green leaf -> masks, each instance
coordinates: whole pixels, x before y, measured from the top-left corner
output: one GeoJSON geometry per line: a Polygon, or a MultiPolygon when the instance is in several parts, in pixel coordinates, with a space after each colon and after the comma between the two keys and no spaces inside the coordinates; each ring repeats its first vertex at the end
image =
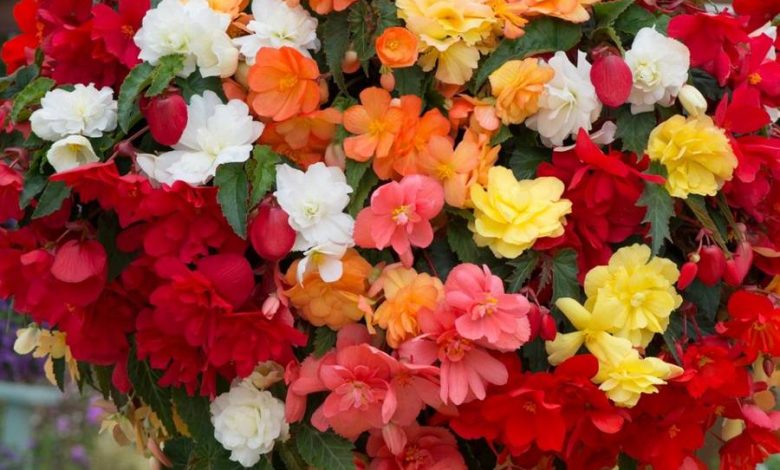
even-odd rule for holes
{"type": "Polygon", "coordinates": [[[171,389],[162,387],[158,383],[161,374],[159,371],[153,370],[147,362],[136,358],[135,345],[130,350],[128,357],[128,375],[132,384],[136,395],[154,411],[158,418],[169,433],[173,434],[175,427],[173,420],[173,416],[171,398],[171,389]]]}
{"type": "MultiPolygon", "coordinates": [[[[354,191],[353,191],[350,202],[347,207],[347,212],[354,217],[356,217],[358,212],[362,209],[369,194],[374,187],[378,183],[379,179],[373,171],[366,171],[359,179],[357,186],[353,186],[354,191]]],[[[350,181],[348,176],[348,183],[350,181]]]]}
{"type": "Polygon", "coordinates": [[[360,61],[364,64],[375,55],[374,37],[375,23],[375,19],[371,7],[365,0],[361,0],[353,5],[349,10],[348,18],[349,26],[349,30],[353,39],[352,43],[360,61]]]}
{"type": "Polygon", "coordinates": [[[518,292],[526,283],[538,265],[539,261],[539,254],[534,251],[528,250],[518,258],[507,263],[515,269],[507,280],[508,292],[513,293],[518,292]]]}
{"type": "Polygon", "coordinates": [[[476,92],[485,82],[489,76],[493,72],[506,62],[513,59],[521,59],[542,53],[569,50],[579,42],[582,32],[582,26],[549,17],[539,17],[530,22],[522,38],[502,41],[497,49],[481,63],[474,77],[471,91],[476,92]]]}
{"type": "Polygon", "coordinates": [[[629,6],[616,20],[614,24],[615,29],[631,36],[635,36],[641,28],[652,27],[657,23],[657,18],[652,13],[635,4],[629,6]]]}
{"type": "Polygon", "coordinates": [[[27,85],[13,100],[13,105],[10,117],[13,122],[18,122],[27,119],[31,114],[28,108],[31,106],[37,105],[47,92],[51,90],[56,84],[54,80],[43,77],[38,77],[27,85]]]}
{"type": "Polygon", "coordinates": [[[176,408],[176,412],[186,425],[189,433],[197,447],[205,447],[218,448],[219,444],[214,439],[214,428],[210,416],[209,400],[205,397],[199,396],[189,396],[183,388],[171,388],[171,398],[176,408]]]}
{"type": "Polygon", "coordinates": [[[613,25],[620,15],[627,10],[630,6],[634,4],[634,0],[617,0],[607,2],[599,3],[593,6],[593,15],[597,23],[597,27],[609,27],[613,25]]]}
{"type": "Polygon", "coordinates": [[[709,212],[706,201],[702,196],[696,195],[689,195],[685,200],[686,204],[693,213],[702,226],[707,229],[715,242],[724,253],[729,253],[729,250],[726,244],[725,234],[721,233],[720,229],[715,222],[709,212]]]}
{"type": "Polygon", "coordinates": [[[537,169],[542,162],[549,162],[551,159],[552,150],[539,147],[524,146],[520,145],[512,149],[508,164],[514,175],[518,180],[527,179],[532,179],[536,177],[537,169]]]}
{"type": "Polygon", "coordinates": [[[625,454],[621,454],[618,460],[618,470],[637,470],[637,464],[635,460],[625,454]]]}
{"type": "Polygon", "coordinates": [[[198,69],[186,78],[177,77],[175,81],[177,86],[181,89],[182,95],[189,104],[193,95],[202,95],[207,91],[211,91],[215,93],[224,101],[226,101],[220,77],[203,77],[198,69]]]}
{"type": "Polygon", "coordinates": [[[173,54],[161,58],[154,71],[151,83],[145,94],[146,98],[156,96],[162,93],[182,70],[184,66],[185,57],[180,54],[173,54]]]}
{"type": "Polygon", "coordinates": [[[47,178],[43,175],[36,171],[28,171],[24,177],[24,184],[19,203],[20,208],[24,210],[35,197],[43,190],[47,183],[47,178]]]}
{"type": "Polygon", "coordinates": [[[309,470],[308,464],[304,461],[297,448],[296,443],[296,439],[294,436],[274,450],[278,450],[279,455],[284,465],[283,467],[277,467],[286,470],[309,470]]]}
{"type": "Polygon", "coordinates": [[[65,380],[66,362],[64,357],[52,359],[53,371],[54,378],[57,386],[64,393],[65,380]]]}
{"type": "Polygon", "coordinates": [[[319,470],[354,470],[352,449],[354,444],[332,432],[320,432],[308,425],[301,425],[296,428],[295,440],[299,451],[305,462],[319,470]]]}
{"type": "Polygon", "coordinates": [[[564,249],[557,252],[553,258],[552,266],[553,270],[552,275],[553,288],[552,299],[553,304],[557,299],[566,297],[576,299],[580,299],[580,286],[577,277],[578,272],[576,251],[569,249],[564,249]]]}
{"type": "Polygon", "coordinates": [[[404,95],[413,94],[421,97],[424,93],[426,85],[426,75],[420,67],[414,64],[414,66],[396,69],[393,72],[396,82],[395,91],[400,95],[404,95]]]}
{"type": "Polygon", "coordinates": [[[155,69],[150,63],[143,62],[132,69],[125,79],[120,88],[118,99],[118,121],[121,128],[126,134],[140,117],[140,110],[138,106],[138,98],[143,90],[151,83],[155,69]]]}
{"type": "Polygon", "coordinates": [[[314,357],[319,358],[336,346],[336,332],[327,327],[317,327],[313,336],[313,353],[314,357]]]}
{"type": "Polygon", "coordinates": [[[33,212],[32,217],[34,219],[44,217],[53,213],[60,209],[64,200],[70,195],[71,191],[69,187],[63,182],[56,181],[54,182],[48,182],[43,192],[39,198],[38,203],[33,212]]]}
{"type": "Polygon", "coordinates": [[[465,223],[458,221],[458,223],[453,223],[447,226],[447,240],[450,247],[456,254],[459,260],[464,263],[479,263],[482,256],[481,250],[476,244],[473,239],[473,234],[468,228],[465,223]]]}
{"type": "MultiPolygon", "coordinates": [[[[674,203],[668,192],[663,185],[659,185],[645,180],[645,187],[641,196],[637,202],[637,206],[643,206],[648,209],[642,223],[650,223],[650,228],[649,235],[652,240],[652,250],[654,254],[658,254],[665,240],[670,238],[669,222],[674,214],[674,203]]],[[[666,172],[663,166],[659,163],[653,162],[646,173],[665,176],[666,172]]]]}
{"type": "Polygon", "coordinates": [[[490,146],[495,146],[501,144],[512,137],[512,133],[508,126],[502,125],[497,133],[491,138],[490,142],[490,146]]]}
{"type": "Polygon", "coordinates": [[[722,291],[722,284],[720,283],[713,286],[708,286],[697,279],[685,290],[685,298],[697,306],[697,312],[703,314],[704,318],[714,321],[720,306],[722,291]]]}
{"type": "Polygon", "coordinates": [[[635,115],[631,114],[630,106],[626,105],[618,110],[616,126],[617,124],[616,138],[621,139],[623,151],[633,152],[639,157],[643,156],[647,147],[650,134],[657,124],[656,117],[653,112],[641,113],[635,115]]]}
{"type": "Polygon", "coordinates": [[[394,26],[400,26],[401,22],[397,16],[397,9],[393,1],[387,0],[374,0],[372,3],[374,9],[377,15],[378,20],[377,31],[377,35],[381,34],[386,28],[394,26]]]}
{"type": "Polygon", "coordinates": [[[173,465],[173,470],[188,470],[189,459],[192,452],[193,444],[191,440],[186,438],[176,438],[165,441],[164,452],[173,465]]]}
{"type": "Polygon", "coordinates": [[[105,400],[109,400],[112,386],[112,377],[114,366],[104,366],[94,365],[93,367],[97,383],[98,390],[102,395],[105,400]]]}
{"type": "Polygon", "coordinates": [[[250,207],[256,206],[272,188],[275,182],[276,176],[276,165],[281,164],[281,157],[268,146],[256,146],[253,150],[252,157],[247,167],[251,188],[250,207]]]}
{"type": "Polygon", "coordinates": [[[371,161],[359,162],[351,159],[347,159],[345,169],[345,175],[347,184],[355,190],[359,187],[361,182],[367,171],[369,171],[371,167],[371,161]]]}
{"type": "Polygon", "coordinates": [[[343,93],[348,94],[343,72],[341,68],[341,63],[349,47],[350,39],[350,25],[348,19],[348,11],[329,13],[321,24],[321,34],[318,35],[322,42],[328,68],[333,77],[336,84],[343,93]]]}
{"type": "Polygon", "coordinates": [[[726,92],[725,88],[720,86],[716,78],[710,74],[698,68],[692,68],[690,71],[690,83],[696,88],[710,101],[715,103],[720,102],[726,92]]]}
{"type": "Polygon", "coordinates": [[[248,179],[242,163],[227,163],[221,165],[217,168],[216,175],[214,179],[215,186],[219,187],[217,198],[226,219],[235,232],[242,238],[246,238],[248,205],[249,187],[248,179]]]}
{"type": "Polygon", "coordinates": [[[100,217],[97,224],[98,234],[98,240],[103,246],[106,251],[108,259],[108,280],[111,281],[117,278],[121,273],[132,261],[135,257],[134,253],[129,253],[122,251],[118,248],[116,243],[117,237],[120,232],[120,227],[117,216],[111,212],[104,212],[100,217]]]}

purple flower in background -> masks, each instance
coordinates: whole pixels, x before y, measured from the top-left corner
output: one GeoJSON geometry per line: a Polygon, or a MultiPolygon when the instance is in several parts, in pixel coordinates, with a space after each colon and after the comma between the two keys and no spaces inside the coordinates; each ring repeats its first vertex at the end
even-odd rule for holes
{"type": "Polygon", "coordinates": [[[89,467],[89,461],[87,452],[85,447],[79,444],[71,447],[70,452],[70,457],[73,462],[77,464],[85,467],[89,467]]]}
{"type": "MultiPolygon", "coordinates": [[[[13,347],[16,337],[16,330],[23,325],[13,319],[5,320],[0,315],[0,381],[21,382],[32,382],[39,381],[43,375],[43,359],[34,358],[30,355],[21,356],[14,352],[13,347]]],[[[7,307],[4,303],[0,303],[0,311],[5,310],[7,307]]]]}

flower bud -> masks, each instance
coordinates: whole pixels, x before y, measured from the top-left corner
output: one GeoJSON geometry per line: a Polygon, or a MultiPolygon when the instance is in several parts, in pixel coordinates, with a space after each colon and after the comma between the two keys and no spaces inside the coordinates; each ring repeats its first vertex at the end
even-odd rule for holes
{"type": "Polygon", "coordinates": [[[152,136],[158,143],[168,146],[172,146],[178,143],[185,129],[188,119],[188,114],[187,105],[183,97],[178,93],[166,93],[150,98],[142,98],[141,103],[141,110],[148,123],[152,136]]]}
{"type": "Polygon", "coordinates": [[[680,274],[679,278],[677,282],[677,289],[682,290],[686,289],[693,281],[696,277],[698,272],[698,265],[693,262],[689,261],[684,263],[680,270],[680,274]]]}
{"type": "Polygon", "coordinates": [[[40,330],[35,326],[24,328],[22,328],[16,331],[17,338],[14,343],[13,348],[16,353],[20,355],[25,355],[30,353],[37,347],[40,336],[40,330]]]}
{"type": "Polygon", "coordinates": [[[529,322],[530,330],[530,336],[529,340],[533,340],[539,335],[539,331],[541,326],[541,315],[540,311],[539,306],[535,304],[531,304],[527,317],[529,322]]]}
{"type": "Polygon", "coordinates": [[[748,241],[743,241],[738,244],[732,259],[726,260],[723,278],[726,283],[732,286],[740,286],[747,275],[752,265],[753,259],[753,251],[752,246],[748,241]]]}
{"type": "Polygon", "coordinates": [[[679,101],[690,116],[698,116],[706,113],[708,105],[706,99],[698,89],[690,85],[685,84],[680,90],[678,97],[679,101]]]}
{"type": "Polygon", "coordinates": [[[342,71],[347,74],[355,73],[360,67],[360,62],[357,53],[351,49],[346,52],[341,64],[342,71]]]}
{"type": "Polygon", "coordinates": [[[762,367],[763,371],[769,379],[771,377],[775,371],[775,364],[772,358],[768,357],[764,357],[762,363],[762,367]]]}
{"type": "Polygon", "coordinates": [[[296,233],[290,225],[288,214],[279,207],[268,202],[264,202],[260,206],[258,213],[250,223],[249,234],[250,241],[255,251],[263,258],[269,261],[277,261],[285,257],[291,250],[295,241],[296,233]]]}
{"type": "Polygon", "coordinates": [[[557,334],[557,326],[555,320],[553,316],[549,314],[549,310],[543,307],[542,311],[540,332],[540,336],[543,340],[548,341],[554,340],[557,334]]]}
{"type": "Polygon", "coordinates": [[[725,256],[719,247],[712,245],[702,247],[699,254],[700,258],[698,265],[698,271],[697,275],[699,280],[707,286],[712,286],[718,283],[722,278],[726,263],[725,256]]]}
{"type": "Polygon", "coordinates": [[[619,107],[627,101],[631,92],[633,85],[633,76],[631,70],[620,55],[607,55],[596,60],[591,69],[590,77],[600,101],[605,105],[609,107],[619,107]]]}
{"type": "Polygon", "coordinates": [[[384,73],[380,76],[380,83],[383,89],[391,93],[395,88],[396,82],[395,78],[392,72],[384,73]]]}
{"type": "Polygon", "coordinates": [[[337,167],[344,171],[346,163],[346,156],[344,152],[342,144],[331,144],[326,147],[324,159],[326,165],[332,167],[337,167]]]}
{"type": "Polygon", "coordinates": [[[233,78],[242,86],[246,89],[249,89],[248,77],[251,66],[244,61],[239,61],[236,72],[233,78]]]}

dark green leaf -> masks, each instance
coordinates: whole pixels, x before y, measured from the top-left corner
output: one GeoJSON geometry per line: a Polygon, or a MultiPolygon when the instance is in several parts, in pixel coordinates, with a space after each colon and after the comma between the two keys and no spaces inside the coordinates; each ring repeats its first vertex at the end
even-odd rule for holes
{"type": "Polygon", "coordinates": [[[135,258],[134,254],[121,251],[117,246],[116,240],[120,230],[118,219],[114,213],[106,212],[101,215],[98,221],[98,240],[103,246],[106,251],[108,259],[108,280],[111,281],[117,278],[121,273],[130,263],[135,258]]]}
{"type": "Polygon", "coordinates": [[[620,15],[627,10],[630,6],[634,4],[634,0],[615,0],[617,1],[612,1],[600,3],[593,5],[593,15],[597,23],[597,27],[609,27],[613,25],[620,15]]]}
{"type": "Polygon", "coordinates": [[[354,470],[352,449],[354,444],[332,432],[321,432],[308,425],[304,424],[296,428],[295,440],[299,451],[305,462],[319,470],[354,470]]]}
{"type": "Polygon", "coordinates": [[[177,86],[181,89],[182,95],[188,104],[194,95],[202,95],[207,91],[211,91],[215,93],[224,101],[226,100],[222,86],[222,80],[218,77],[203,77],[197,69],[185,79],[177,77],[175,81],[177,86]]]}
{"type": "Polygon", "coordinates": [[[281,161],[281,157],[267,146],[256,146],[253,151],[252,158],[247,167],[251,185],[251,196],[250,207],[256,206],[272,188],[275,182],[276,176],[276,167],[281,161]]]}
{"type": "Polygon", "coordinates": [[[538,265],[539,261],[539,256],[537,252],[530,250],[528,250],[518,258],[507,263],[515,269],[507,280],[508,292],[513,293],[518,292],[526,283],[538,265]]]}
{"type": "Polygon", "coordinates": [[[145,96],[150,97],[156,96],[162,93],[168,87],[170,83],[183,69],[185,57],[179,54],[164,56],[160,60],[154,71],[151,84],[147,90],[145,96]]]}
{"type": "Polygon", "coordinates": [[[127,133],[134,124],[140,117],[140,110],[138,106],[138,99],[141,93],[151,82],[155,69],[151,64],[145,62],[138,65],[131,70],[125,79],[120,88],[118,99],[118,121],[122,130],[127,133]]]}
{"type": "Polygon", "coordinates": [[[582,31],[581,26],[561,20],[548,17],[539,17],[530,22],[523,37],[516,39],[502,41],[497,49],[481,63],[473,79],[472,92],[476,92],[485,82],[491,73],[509,60],[525,58],[534,55],[547,52],[566,51],[573,47],[579,42],[582,31]]]}
{"type": "Polygon", "coordinates": [[[532,179],[536,177],[538,166],[543,162],[547,162],[551,160],[552,150],[535,146],[527,146],[519,145],[512,149],[508,164],[514,175],[518,180],[527,179],[532,179]]]}
{"type": "Polygon", "coordinates": [[[676,338],[671,328],[667,328],[662,335],[667,348],[675,361],[678,365],[682,365],[678,352],[676,345],[677,338],[676,338]]]}
{"type": "Polygon", "coordinates": [[[191,440],[186,438],[176,438],[165,441],[164,452],[173,465],[173,470],[190,470],[188,468],[190,456],[192,452],[193,444],[191,440]]]}
{"type": "Polygon", "coordinates": [[[32,217],[34,219],[47,216],[59,210],[64,200],[70,195],[71,191],[69,187],[63,182],[55,181],[57,182],[49,182],[46,186],[43,192],[39,198],[38,203],[33,212],[32,217]]]}
{"type": "Polygon", "coordinates": [[[327,327],[317,327],[313,336],[313,355],[317,358],[321,357],[335,346],[336,342],[336,332],[327,327]]]}
{"type": "Polygon", "coordinates": [[[637,463],[632,458],[625,454],[621,454],[618,460],[618,470],[637,470],[637,463]]]}
{"type": "Polygon", "coordinates": [[[479,263],[482,256],[481,250],[476,244],[473,239],[473,234],[468,228],[464,222],[458,221],[455,223],[449,224],[447,228],[447,240],[451,249],[455,252],[460,261],[466,263],[479,263]]]}
{"type": "Polygon", "coordinates": [[[567,298],[580,299],[580,287],[577,278],[578,271],[577,262],[577,255],[575,251],[571,249],[565,249],[557,252],[553,258],[552,267],[553,271],[552,276],[553,287],[552,302],[560,298],[567,298]]]}
{"type": "Polygon", "coordinates": [[[647,27],[651,27],[655,25],[657,20],[655,16],[651,13],[638,5],[635,4],[628,7],[616,20],[614,24],[615,29],[631,36],[635,36],[640,29],[647,27]]]}
{"type": "Polygon", "coordinates": [[[497,133],[491,138],[490,143],[491,146],[495,146],[501,144],[512,137],[512,133],[508,126],[502,125],[497,133]]]}
{"type": "Polygon", "coordinates": [[[372,5],[377,15],[378,20],[377,31],[377,35],[382,33],[386,28],[401,25],[400,21],[397,17],[397,9],[394,3],[390,0],[373,0],[372,5]]]}
{"type": "Polygon", "coordinates": [[[54,377],[57,387],[64,393],[65,380],[66,362],[64,356],[59,358],[52,358],[53,372],[54,377]]]}
{"type": "Polygon", "coordinates": [[[400,95],[414,94],[421,97],[424,93],[426,85],[426,75],[418,65],[413,65],[415,66],[396,69],[393,71],[396,81],[395,91],[400,95]]]}
{"type": "Polygon", "coordinates": [[[423,254],[417,257],[417,266],[420,270],[428,273],[443,280],[447,278],[450,272],[458,263],[458,259],[451,250],[448,243],[443,237],[437,237],[429,247],[425,250],[423,254]],[[432,264],[432,270],[430,264],[432,264]]]}
{"type": "Polygon", "coordinates": [[[375,55],[374,38],[375,20],[371,7],[365,0],[361,0],[353,5],[349,10],[348,19],[350,32],[352,36],[352,43],[360,61],[364,64],[375,55]]]}
{"type": "Polygon", "coordinates": [[[696,88],[711,102],[719,102],[723,97],[726,91],[725,87],[721,87],[716,78],[701,69],[696,68],[692,68],[689,73],[690,77],[690,83],[696,88]]]}
{"type": "Polygon", "coordinates": [[[112,377],[114,366],[102,366],[96,365],[93,366],[97,383],[98,390],[102,395],[104,399],[109,400],[112,386],[112,377]]]}
{"type": "Polygon", "coordinates": [[[135,347],[132,347],[128,356],[128,374],[134,390],[137,396],[152,409],[158,418],[169,433],[173,434],[175,427],[173,420],[173,416],[171,398],[171,389],[159,386],[158,382],[161,375],[159,371],[153,370],[147,362],[136,358],[135,347]]]}
{"type": "Polygon", "coordinates": [[[367,171],[370,171],[371,165],[371,161],[359,162],[348,158],[346,162],[345,173],[347,184],[355,190],[359,187],[361,182],[367,171]]]}
{"type": "MultiPolygon", "coordinates": [[[[647,211],[642,223],[650,223],[650,228],[649,235],[652,241],[652,249],[654,254],[658,254],[665,240],[670,238],[669,222],[674,214],[674,202],[666,189],[661,185],[646,181],[644,190],[641,196],[637,202],[637,206],[642,206],[647,207],[647,211]]],[[[652,174],[665,176],[665,170],[661,164],[653,162],[647,172],[652,174]]]]}
{"type": "Polygon", "coordinates": [[[726,234],[722,234],[720,229],[711,216],[705,200],[702,196],[696,195],[689,195],[685,200],[686,204],[693,213],[702,226],[710,232],[709,234],[724,253],[728,253],[729,251],[726,242],[726,234]]]}
{"type": "Polygon", "coordinates": [[[276,468],[287,470],[309,470],[308,464],[304,461],[297,448],[296,443],[296,439],[293,435],[293,438],[289,440],[282,445],[278,447],[278,452],[284,466],[276,468]]]}
{"type": "Polygon", "coordinates": [[[631,114],[630,106],[624,106],[618,110],[616,126],[617,124],[616,138],[621,139],[623,151],[633,152],[639,157],[643,156],[647,147],[650,134],[657,124],[656,117],[653,112],[641,113],[635,115],[631,114]]]}
{"type": "Polygon", "coordinates": [[[209,400],[201,396],[189,396],[182,388],[171,388],[171,397],[175,405],[177,414],[187,426],[187,430],[197,447],[210,447],[216,450],[220,445],[214,440],[214,428],[210,416],[209,400]]]}
{"type": "Polygon", "coordinates": [[[217,198],[226,219],[235,232],[242,238],[246,237],[248,206],[249,188],[249,184],[247,176],[242,163],[228,163],[218,166],[214,182],[218,189],[217,198]]]}
{"type": "Polygon", "coordinates": [[[25,209],[29,204],[44,188],[47,182],[47,178],[36,171],[28,171],[24,177],[24,186],[20,198],[19,204],[21,209],[25,209]]]}
{"type": "Polygon", "coordinates": [[[548,359],[548,355],[545,349],[545,344],[542,338],[538,337],[522,347],[522,355],[528,362],[528,369],[532,372],[542,372],[547,370],[549,366],[548,359]]]}
{"type": "Polygon", "coordinates": [[[720,306],[722,287],[720,283],[713,286],[707,286],[697,279],[685,290],[685,298],[695,304],[699,313],[703,314],[704,318],[714,321],[720,306]]]}
{"type": "Polygon", "coordinates": [[[10,117],[13,122],[17,122],[29,118],[30,114],[29,107],[38,104],[45,94],[53,88],[56,84],[54,80],[43,77],[38,77],[27,85],[19,94],[14,97],[13,106],[10,117]]]}
{"type": "Polygon", "coordinates": [[[341,63],[349,47],[350,31],[350,25],[348,19],[348,11],[330,13],[321,24],[321,34],[318,34],[322,42],[328,68],[334,79],[334,81],[343,93],[348,94],[346,85],[341,67],[341,63]]]}
{"type": "Polygon", "coordinates": [[[356,216],[358,212],[362,209],[369,194],[379,180],[375,173],[372,171],[366,171],[359,181],[357,187],[353,187],[354,190],[352,194],[350,202],[347,207],[347,212],[354,217],[356,216]]]}

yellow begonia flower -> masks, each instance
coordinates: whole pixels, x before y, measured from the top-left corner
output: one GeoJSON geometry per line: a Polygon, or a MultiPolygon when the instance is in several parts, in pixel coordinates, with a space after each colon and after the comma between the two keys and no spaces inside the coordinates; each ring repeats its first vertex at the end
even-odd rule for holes
{"type": "Polygon", "coordinates": [[[605,330],[627,340],[635,346],[646,347],[656,333],[663,333],[668,326],[671,313],[681,305],[683,299],[676,291],[674,285],[680,275],[675,263],[667,259],[652,256],[649,246],[637,244],[617,250],[610,259],[608,265],[595,267],[587,273],[584,283],[587,299],[585,306],[586,310],[608,312],[612,322],[605,330]]]}
{"type": "Polygon", "coordinates": [[[683,373],[683,369],[675,365],[667,363],[655,357],[641,358],[636,350],[630,349],[631,352],[625,355],[622,360],[614,361],[605,361],[599,360],[599,370],[593,381],[598,384],[600,389],[618,406],[625,407],[632,407],[636,405],[641,395],[659,392],[656,386],[665,384],[667,379],[673,378],[683,373]]]}
{"type": "Polygon", "coordinates": [[[569,333],[558,333],[553,341],[546,341],[545,346],[550,364],[557,365],[576,354],[583,345],[595,356],[601,361],[619,362],[635,352],[627,339],[614,337],[606,331],[612,327],[612,318],[610,312],[605,310],[591,312],[575,300],[570,298],[561,298],[556,301],[556,305],[563,313],[577,330],[569,333]]]}
{"type": "Polygon", "coordinates": [[[560,236],[564,234],[565,216],[571,212],[571,201],[561,198],[565,186],[558,178],[548,177],[518,181],[509,169],[498,166],[489,170],[487,188],[477,183],[471,186],[470,195],[474,209],[475,221],[469,224],[469,228],[474,234],[474,239],[479,247],[488,246],[497,257],[515,258],[531,247],[539,238],[560,236]]]}
{"type": "Polygon", "coordinates": [[[66,334],[62,332],[52,330],[52,331],[41,329],[38,337],[38,342],[36,347],[31,356],[38,358],[47,357],[44,367],[45,376],[51,384],[58,386],[54,371],[54,365],[53,361],[56,359],[64,359],[69,375],[74,382],[78,380],[80,376],[77,362],[73,357],[69,348],[66,342],[66,334]]]}
{"type": "Polygon", "coordinates": [[[555,74],[554,68],[544,65],[540,65],[539,59],[529,58],[522,60],[511,60],[506,62],[489,76],[492,94],[496,99],[496,113],[504,124],[520,124],[539,110],[539,99],[544,91],[545,84],[552,80],[555,74]]]}
{"type": "Polygon", "coordinates": [[[737,165],[737,159],[724,131],[716,126],[710,117],[703,115],[686,118],[680,115],[675,115],[655,128],[650,135],[647,152],[650,159],[662,163],[666,168],[668,175],[665,187],[672,196],[685,199],[689,194],[714,196],[726,180],[731,180],[734,170],[737,165]]]}

